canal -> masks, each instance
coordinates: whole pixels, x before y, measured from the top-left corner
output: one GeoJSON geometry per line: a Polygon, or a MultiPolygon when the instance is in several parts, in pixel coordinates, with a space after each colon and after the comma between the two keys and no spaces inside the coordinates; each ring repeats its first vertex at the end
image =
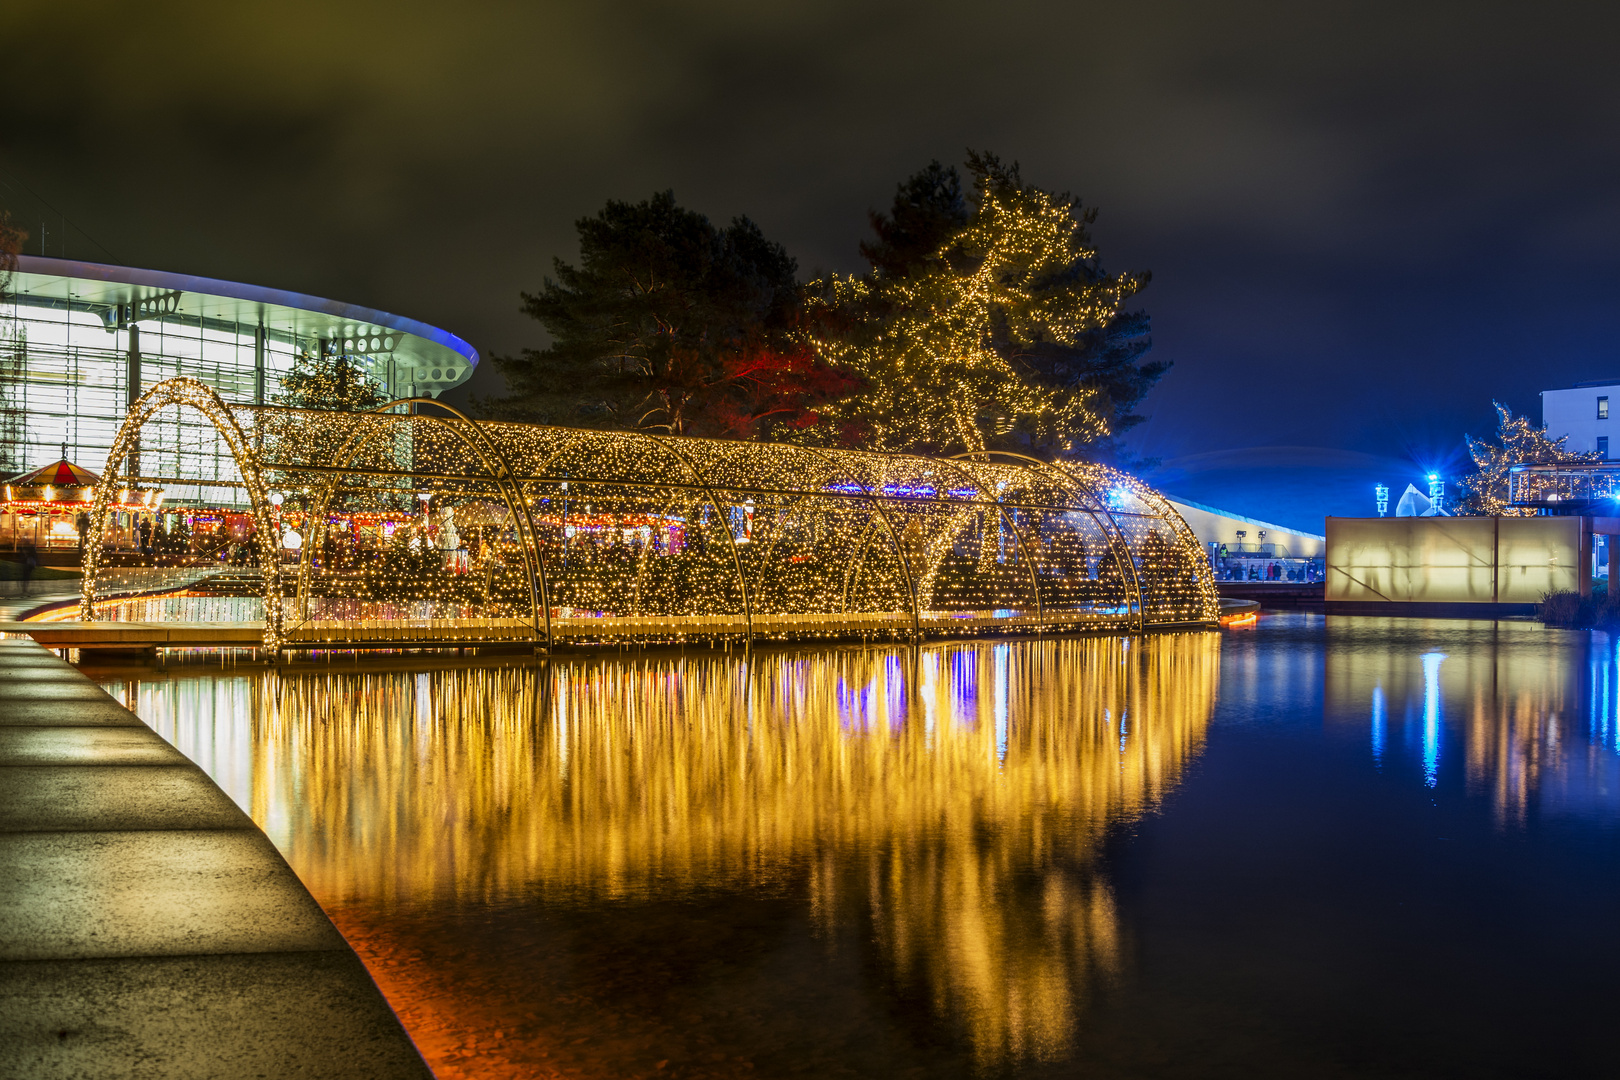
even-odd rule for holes
{"type": "Polygon", "coordinates": [[[261,825],[360,954],[439,1077],[1611,1076],[1615,973],[1620,962],[1620,671],[1608,636],[1515,623],[1331,618],[1300,613],[1218,633],[884,647],[558,656],[548,663],[347,660],[279,668],[191,666],[91,673],[206,771],[261,825]]]}

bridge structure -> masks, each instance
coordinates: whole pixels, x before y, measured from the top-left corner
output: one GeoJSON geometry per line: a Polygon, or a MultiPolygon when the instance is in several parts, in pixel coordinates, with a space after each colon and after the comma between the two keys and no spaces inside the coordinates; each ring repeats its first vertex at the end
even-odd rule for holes
{"type": "Polygon", "coordinates": [[[432,399],[406,399],[360,414],[227,403],[198,380],[176,378],[154,385],[134,404],[113,445],[92,502],[78,620],[53,624],[52,636],[91,643],[150,626],[154,645],[255,643],[270,650],[394,648],[962,636],[1210,627],[1221,617],[1214,582],[1200,544],[1167,500],[1138,480],[1104,466],[1048,463],[1004,454],[973,460],[475,421],[432,399]],[[220,589],[195,586],[164,596],[132,597],[129,580],[153,560],[138,518],[118,511],[121,493],[135,487],[164,491],[157,533],[184,536],[183,560],[220,559],[239,568],[218,575],[238,584],[231,608],[218,607],[220,589]],[[208,432],[212,447],[175,446],[171,432],[208,432]],[[204,462],[203,475],[165,475],[164,462],[204,462]],[[211,496],[216,506],[185,497],[191,485],[211,496]]]}

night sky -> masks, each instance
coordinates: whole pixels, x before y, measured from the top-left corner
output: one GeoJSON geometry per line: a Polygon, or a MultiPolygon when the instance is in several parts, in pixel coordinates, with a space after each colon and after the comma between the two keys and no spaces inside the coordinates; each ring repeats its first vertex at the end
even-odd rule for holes
{"type": "MultiPolygon", "coordinates": [[[[154,2],[135,4],[10,0],[0,6],[6,73],[0,100],[0,201],[53,253],[212,276],[325,295],[418,318],[460,334],[486,355],[544,343],[540,328],[518,312],[518,290],[537,288],[553,257],[575,258],[574,221],[612,198],[641,200],[660,188],[719,221],[746,213],[798,258],[802,274],[858,270],[867,209],[886,206],[898,180],[935,158],[958,163],[969,145],[1021,161],[1028,181],[1075,192],[1102,212],[1093,232],[1106,267],[1154,272],[1141,303],[1155,318],[1155,354],[1176,363],[1148,400],[1133,449],[1165,460],[1160,482],[1212,500],[1225,484],[1248,513],[1265,516],[1266,469],[1284,469],[1332,513],[1371,513],[1363,480],[1375,474],[1398,489],[1426,468],[1462,466],[1462,433],[1487,434],[1493,397],[1539,418],[1538,390],[1620,374],[1615,348],[1620,272],[1619,12],[1614,5],[1073,3],[691,3],[154,2]]],[[[499,390],[488,363],[471,391],[499,390]]]]}

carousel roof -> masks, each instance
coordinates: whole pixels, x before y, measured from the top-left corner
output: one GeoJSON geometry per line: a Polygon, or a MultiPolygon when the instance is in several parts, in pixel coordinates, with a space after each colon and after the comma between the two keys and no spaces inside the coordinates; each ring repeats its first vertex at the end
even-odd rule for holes
{"type": "Polygon", "coordinates": [[[20,487],[38,487],[47,485],[66,486],[91,486],[99,482],[100,477],[70,462],[66,457],[28,473],[14,477],[6,483],[20,487]]]}

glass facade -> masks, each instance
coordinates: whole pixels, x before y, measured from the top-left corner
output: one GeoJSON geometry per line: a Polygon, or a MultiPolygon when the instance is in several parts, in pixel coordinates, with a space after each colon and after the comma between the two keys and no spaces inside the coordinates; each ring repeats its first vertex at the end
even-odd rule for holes
{"type": "MultiPolygon", "coordinates": [[[[0,305],[0,477],[12,477],[64,458],[99,473],[131,403],[148,387],[177,375],[199,379],[232,403],[274,404],[284,376],[302,356],[346,356],[391,397],[434,396],[471,376],[478,354],[459,338],[412,320],[326,300],[235,283],[151,271],[24,256],[0,305]]],[[[127,472],[147,486],[170,488],[166,503],[229,506],[239,503],[238,470],[210,425],[201,418],[176,412],[168,422],[148,424],[127,472]]],[[[18,492],[7,494],[0,510],[0,545],[14,546],[19,536],[52,535],[52,518],[72,515],[73,507],[38,505],[18,492]]]]}

